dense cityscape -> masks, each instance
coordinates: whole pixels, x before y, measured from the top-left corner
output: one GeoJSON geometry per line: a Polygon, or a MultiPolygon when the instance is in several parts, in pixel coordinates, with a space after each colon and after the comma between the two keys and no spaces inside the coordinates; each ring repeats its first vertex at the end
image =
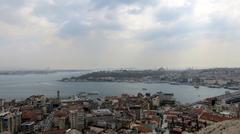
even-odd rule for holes
{"type": "MultiPolygon", "coordinates": [[[[182,134],[201,133],[201,131],[207,131],[208,127],[219,122],[223,122],[227,120],[236,120],[240,118],[240,109],[239,105],[240,97],[240,92],[238,91],[232,93],[228,92],[222,95],[209,98],[190,104],[180,104],[174,97],[173,93],[156,92],[155,94],[146,93],[144,94],[139,92],[138,94],[134,95],[123,94],[119,96],[107,96],[102,99],[97,97],[99,93],[95,92],[81,92],[78,94],[62,99],[60,91],[58,91],[55,98],[48,98],[43,95],[33,95],[21,101],[11,100],[13,101],[5,101],[1,98],[0,105],[1,110],[0,117],[0,133],[3,134],[81,134],[134,134],[138,133],[143,134],[182,134]]],[[[217,131],[217,128],[212,128],[211,131],[217,131]]],[[[222,130],[226,129],[225,125],[222,130]]],[[[148,90],[143,88],[142,90],[148,90]]]]}

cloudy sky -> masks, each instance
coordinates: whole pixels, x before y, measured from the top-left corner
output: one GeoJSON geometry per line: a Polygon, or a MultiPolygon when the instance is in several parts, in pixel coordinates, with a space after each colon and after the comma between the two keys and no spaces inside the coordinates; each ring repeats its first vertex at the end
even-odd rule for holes
{"type": "Polygon", "coordinates": [[[240,0],[0,0],[0,69],[42,69],[46,68],[63,69],[109,68],[156,68],[160,67],[177,68],[186,68],[191,67],[198,68],[221,67],[240,67],[240,0]]]}

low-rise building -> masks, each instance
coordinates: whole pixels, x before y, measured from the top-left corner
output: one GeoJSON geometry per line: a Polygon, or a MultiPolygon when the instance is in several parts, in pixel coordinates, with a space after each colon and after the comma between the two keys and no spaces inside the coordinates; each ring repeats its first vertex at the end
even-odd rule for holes
{"type": "Polygon", "coordinates": [[[84,129],[85,125],[85,115],[83,111],[73,110],[71,110],[69,115],[70,127],[70,128],[80,130],[78,131],[82,131],[84,129]]]}
{"type": "Polygon", "coordinates": [[[9,132],[12,134],[13,134],[19,131],[21,123],[21,114],[23,113],[16,111],[18,112],[1,112],[0,115],[0,132],[8,131],[9,132]]]}

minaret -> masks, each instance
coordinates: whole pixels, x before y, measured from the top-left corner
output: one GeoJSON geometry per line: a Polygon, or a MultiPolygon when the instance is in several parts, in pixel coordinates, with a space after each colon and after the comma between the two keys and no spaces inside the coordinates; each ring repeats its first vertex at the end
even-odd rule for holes
{"type": "Polygon", "coordinates": [[[0,112],[3,112],[4,110],[4,100],[2,99],[0,99],[0,112]]]}
{"type": "Polygon", "coordinates": [[[57,99],[60,100],[60,91],[58,89],[57,94],[57,99]]]}

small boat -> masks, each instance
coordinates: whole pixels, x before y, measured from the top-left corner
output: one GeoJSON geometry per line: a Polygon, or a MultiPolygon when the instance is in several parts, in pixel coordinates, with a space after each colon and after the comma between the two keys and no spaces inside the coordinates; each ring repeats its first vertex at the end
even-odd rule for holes
{"type": "Polygon", "coordinates": [[[180,83],[176,82],[170,82],[170,85],[180,85],[180,83]]]}
{"type": "Polygon", "coordinates": [[[148,90],[146,88],[142,88],[142,90],[148,90]]]}
{"type": "Polygon", "coordinates": [[[199,88],[201,86],[197,85],[194,85],[194,88],[199,88]]]}
{"type": "Polygon", "coordinates": [[[220,88],[220,86],[218,85],[210,85],[207,87],[212,88],[220,88]]]}

